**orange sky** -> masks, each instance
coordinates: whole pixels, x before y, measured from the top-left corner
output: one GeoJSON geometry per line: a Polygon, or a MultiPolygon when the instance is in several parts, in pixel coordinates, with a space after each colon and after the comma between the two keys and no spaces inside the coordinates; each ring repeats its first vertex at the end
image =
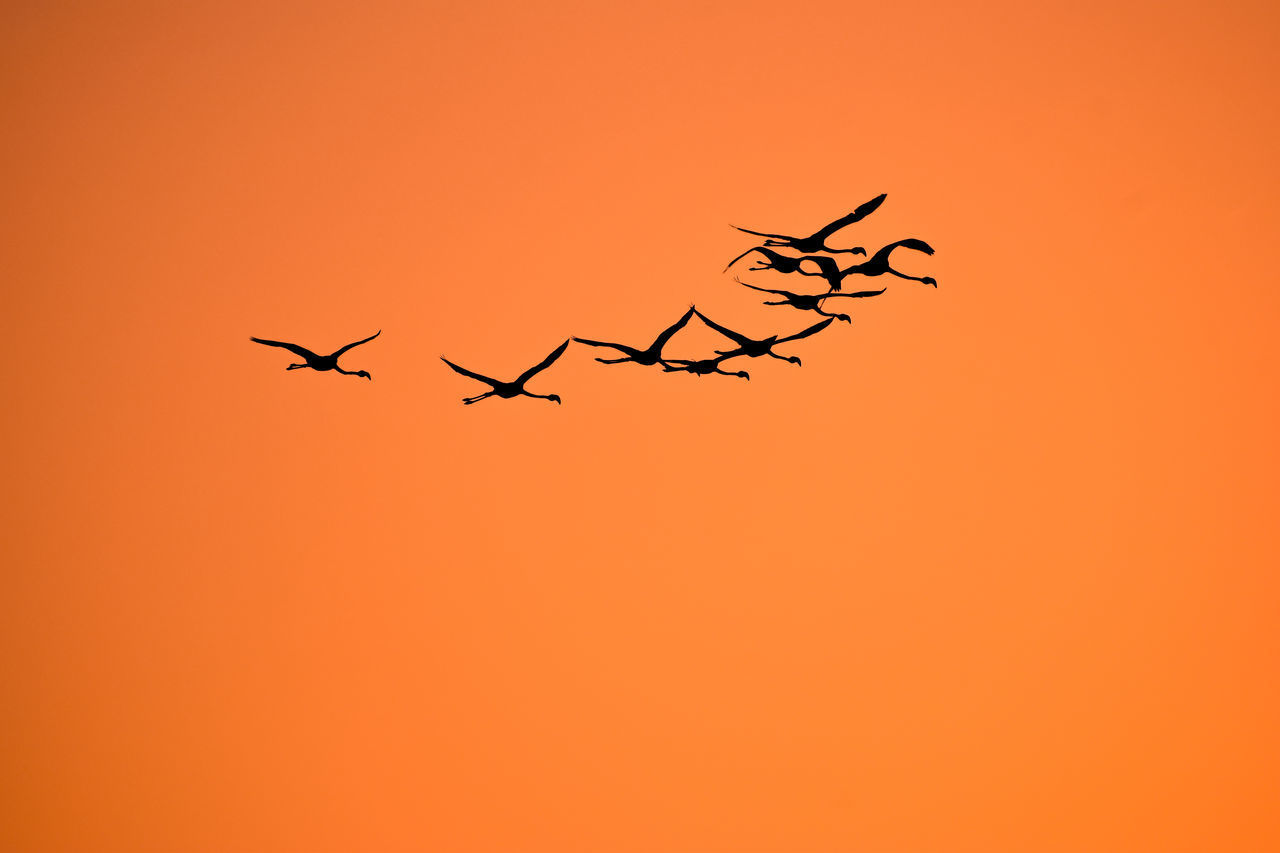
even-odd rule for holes
{"type": "MultiPolygon", "coordinates": [[[[3,313],[8,325],[0,624],[0,849],[18,851],[578,851],[585,853],[907,851],[1259,851],[1280,849],[1276,493],[1278,89],[1274,3],[599,3],[482,1],[450,4],[223,3],[9,4],[2,17],[3,313]],[[751,242],[727,223],[802,234],[884,191],[885,206],[834,243],[928,239],[938,254],[894,259],[940,288],[890,280],[887,294],[851,305],[855,319],[788,348],[805,366],[754,359],[751,382],[598,365],[576,344],[535,386],[565,399],[458,402],[483,388],[447,370],[440,354],[481,372],[513,377],[571,334],[644,344],[691,304],[749,334],[798,331],[813,317],[762,305],[719,271],[751,242]],[[383,336],[343,357],[374,381],[286,369],[290,354],[250,344],[250,334],[329,350],[381,330],[383,336]]],[[[673,341],[674,355],[705,353],[716,337],[699,329],[673,341]]],[[[746,280],[787,287],[775,272],[746,280]]]]}

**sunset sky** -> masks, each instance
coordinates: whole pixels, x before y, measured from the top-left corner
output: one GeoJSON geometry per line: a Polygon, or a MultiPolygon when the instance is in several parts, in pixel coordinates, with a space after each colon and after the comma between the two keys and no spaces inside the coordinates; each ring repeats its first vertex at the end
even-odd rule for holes
{"type": "MultiPolygon", "coordinates": [[[[4,488],[0,499],[0,851],[588,853],[1246,853],[1280,850],[1279,384],[1280,5],[1261,2],[511,2],[194,2],[7,3],[0,13],[2,303],[7,335],[4,488]],[[754,337],[797,332],[818,317],[762,302],[721,269],[754,242],[731,225],[803,235],[883,192],[884,206],[831,241],[868,247],[921,237],[936,255],[899,251],[894,264],[939,288],[885,277],[848,284],[889,290],[836,307],[854,319],[779,349],[804,361],[740,360],[751,381],[598,363],[577,343],[529,387],[564,399],[459,401],[484,389],[438,360],[511,379],[572,335],[644,345],[691,306],[754,337]],[[297,358],[250,335],[329,351],[382,330],[341,362],[374,380],[285,368],[297,358]]],[[[725,343],[694,320],[667,352],[696,358],[725,343]]],[[[744,281],[794,290],[816,281],[740,266],[744,281]]]]}

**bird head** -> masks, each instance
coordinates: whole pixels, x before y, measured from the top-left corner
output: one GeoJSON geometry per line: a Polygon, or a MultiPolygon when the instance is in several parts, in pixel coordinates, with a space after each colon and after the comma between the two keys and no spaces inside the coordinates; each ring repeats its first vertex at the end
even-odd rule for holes
{"type": "Polygon", "coordinates": [[[853,247],[848,251],[853,254],[865,256],[867,253],[865,247],[853,247]]]}
{"type": "Polygon", "coordinates": [[[935,279],[929,277],[925,277],[921,279],[922,283],[933,286],[936,290],[937,286],[937,283],[935,279]]]}
{"type": "Polygon", "coordinates": [[[750,378],[748,373],[744,371],[740,371],[731,375],[747,379],[749,382],[750,378]]]}
{"type": "Polygon", "coordinates": [[[839,320],[841,320],[847,323],[851,323],[851,316],[844,314],[837,314],[836,317],[839,320]]]}
{"type": "Polygon", "coordinates": [[[787,361],[798,366],[802,365],[801,358],[795,356],[785,358],[787,361]]]}
{"type": "Polygon", "coordinates": [[[371,374],[364,370],[356,371],[356,375],[371,380],[371,374]]]}
{"type": "Polygon", "coordinates": [[[548,395],[547,399],[552,400],[557,404],[561,404],[561,399],[558,395],[552,394],[548,395]]]}

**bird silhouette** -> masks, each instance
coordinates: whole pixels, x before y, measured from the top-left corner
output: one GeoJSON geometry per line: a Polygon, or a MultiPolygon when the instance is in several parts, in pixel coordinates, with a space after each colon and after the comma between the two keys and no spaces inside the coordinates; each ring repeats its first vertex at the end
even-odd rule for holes
{"type": "MultiPolygon", "coordinates": [[[[852,274],[875,276],[887,274],[937,287],[937,282],[934,278],[911,276],[894,269],[889,264],[889,256],[896,248],[906,248],[922,252],[927,255],[934,255],[934,249],[923,240],[909,238],[886,245],[873,254],[867,261],[852,265],[842,270],[832,270],[831,266],[818,265],[824,270],[821,274],[829,283],[833,291],[839,291],[844,278],[852,274]]],[[[817,258],[803,258],[799,260],[829,261],[833,259],[816,257],[817,258]]],[[[801,270],[802,274],[815,275],[801,270]]]]}
{"type": "Polygon", "coordinates": [[[747,283],[735,278],[738,283],[744,286],[761,292],[773,294],[784,298],[780,301],[765,301],[764,305],[790,305],[800,310],[811,310],[825,316],[851,323],[851,318],[844,314],[835,314],[822,310],[821,304],[825,299],[842,297],[851,298],[862,298],[874,296],[884,293],[886,289],[848,293],[798,294],[788,291],[763,288],[747,283]]]}
{"type": "Polygon", "coordinates": [[[756,265],[748,268],[753,271],[774,270],[783,273],[798,273],[838,280],[839,269],[835,259],[829,257],[808,255],[797,258],[784,255],[762,246],[758,246],[750,249],[736,257],[724,268],[725,273],[737,262],[749,254],[756,252],[764,255],[764,260],[758,260],[756,265]],[[805,272],[801,266],[806,260],[818,265],[820,272],[805,272]]]}
{"type": "Polygon", "coordinates": [[[374,336],[349,344],[326,356],[319,355],[301,346],[291,343],[262,339],[251,336],[250,340],[257,343],[286,349],[303,358],[306,362],[302,364],[291,364],[285,369],[290,370],[308,368],[318,371],[327,371],[332,370],[345,375],[361,376],[371,380],[371,376],[366,370],[348,371],[338,366],[337,359],[347,351],[355,347],[373,340],[380,335],[380,329],[374,336]]]}
{"type": "Polygon", "coordinates": [[[837,231],[848,225],[858,222],[876,210],[886,198],[886,194],[882,194],[861,205],[851,213],[830,223],[807,237],[799,237],[755,231],[737,226],[730,226],[736,229],[756,236],[766,237],[765,246],[788,247],[805,254],[824,252],[832,254],[842,253],[867,254],[862,247],[854,247],[847,249],[833,249],[826,246],[826,239],[837,231]]]}
{"type": "Polygon", "coordinates": [[[625,354],[624,358],[613,359],[595,358],[599,362],[605,364],[614,364],[626,362],[634,362],[649,367],[662,361],[661,354],[663,348],[672,336],[684,326],[696,311],[692,306],[681,318],[658,335],[648,348],[641,350],[626,345],[574,337],[574,341],[594,347],[609,347],[625,354]]]}
{"type": "Polygon", "coordinates": [[[823,330],[835,320],[833,316],[795,334],[784,337],[774,335],[764,339],[753,339],[718,324],[698,311],[699,318],[710,327],[740,345],[737,349],[726,351],[714,350],[716,354],[722,356],[726,359],[741,356],[755,357],[768,356],[801,366],[801,358],[783,356],[773,352],[772,347],[779,344],[804,338],[823,330]]]}
{"type": "Polygon", "coordinates": [[[464,404],[470,405],[491,396],[507,399],[522,395],[537,398],[551,400],[560,405],[561,399],[556,395],[541,395],[528,392],[524,387],[527,381],[557,360],[566,349],[570,341],[568,338],[541,362],[523,373],[515,380],[511,382],[496,380],[468,370],[450,361],[442,356],[441,360],[458,373],[490,385],[491,390],[479,395],[463,399],[464,404]]]}
{"type": "Polygon", "coordinates": [[[732,372],[721,370],[718,365],[726,359],[725,355],[720,357],[695,360],[683,359],[665,359],[663,365],[664,372],[687,372],[700,376],[716,373],[723,375],[740,377],[749,380],[750,376],[746,371],[732,372]]]}

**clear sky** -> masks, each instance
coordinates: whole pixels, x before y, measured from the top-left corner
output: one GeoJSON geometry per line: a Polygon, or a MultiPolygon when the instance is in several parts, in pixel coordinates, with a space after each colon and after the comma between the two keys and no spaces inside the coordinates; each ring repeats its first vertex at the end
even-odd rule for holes
{"type": "MultiPolygon", "coordinates": [[[[197,3],[9,3],[0,15],[0,146],[7,487],[0,492],[0,849],[18,851],[553,851],[559,853],[1258,851],[1280,849],[1277,483],[1278,14],[1273,2],[651,2],[197,3]],[[446,369],[438,356],[509,379],[572,335],[644,344],[694,303],[715,320],[758,336],[799,331],[813,316],[765,305],[720,270],[752,241],[728,225],[804,234],[884,192],[884,207],[831,242],[874,248],[908,236],[930,241],[934,257],[903,251],[894,262],[940,287],[888,279],[885,295],[851,305],[853,320],[783,349],[805,364],[750,360],[751,382],[600,365],[578,344],[530,387],[564,399],[458,402],[484,388],[446,369]],[[374,380],[286,369],[293,356],[248,342],[251,334],[328,350],[381,331],[342,362],[374,380]]],[[[693,328],[673,340],[670,354],[698,356],[722,342],[693,328]]],[[[784,288],[796,277],[741,269],[745,281],[784,288]]]]}

